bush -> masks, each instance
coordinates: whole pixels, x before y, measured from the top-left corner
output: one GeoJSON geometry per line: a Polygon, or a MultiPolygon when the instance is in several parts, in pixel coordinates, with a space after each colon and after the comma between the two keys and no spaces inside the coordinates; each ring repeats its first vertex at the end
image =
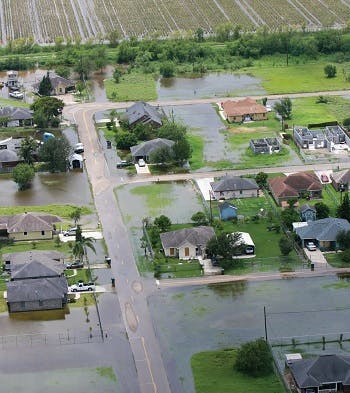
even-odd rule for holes
{"type": "Polygon", "coordinates": [[[236,370],[253,377],[264,376],[272,373],[273,369],[272,362],[272,356],[270,350],[266,341],[262,338],[243,344],[238,351],[237,355],[237,359],[235,365],[236,370]]]}

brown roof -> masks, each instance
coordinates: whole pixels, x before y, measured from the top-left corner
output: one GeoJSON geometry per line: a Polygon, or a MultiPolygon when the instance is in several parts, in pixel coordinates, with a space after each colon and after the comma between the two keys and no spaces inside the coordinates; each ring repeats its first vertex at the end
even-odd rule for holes
{"type": "Polygon", "coordinates": [[[52,224],[56,222],[60,222],[62,220],[58,217],[53,215],[37,213],[23,213],[12,216],[2,217],[0,219],[1,228],[6,222],[7,232],[9,233],[28,232],[39,231],[52,230],[53,228],[52,224]]]}
{"type": "Polygon", "coordinates": [[[270,188],[274,195],[278,198],[286,197],[290,198],[299,196],[298,192],[292,187],[288,185],[285,183],[286,177],[276,177],[268,180],[270,187],[270,188]]]}
{"type": "Polygon", "coordinates": [[[229,100],[222,103],[221,105],[223,109],[227,116],[241,116],[249,114],[256,114],[267,113],[265,106],[259,104],[254,100],[250,98],[246,98],[238,101],[233,101],[229,100]]]}

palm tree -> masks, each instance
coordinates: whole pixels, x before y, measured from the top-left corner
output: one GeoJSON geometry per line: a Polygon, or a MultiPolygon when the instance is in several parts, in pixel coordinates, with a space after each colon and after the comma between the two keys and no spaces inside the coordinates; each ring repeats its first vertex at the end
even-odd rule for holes
{"type": "Polygon", "coordinates": [[[72,252],[75,258],[83,260],[86,255],[86,250],[87,248],[91,249],[95,254],[96,252],[94,244],[95,240],[95,239],[91,237],[81,237],[81,239],[80,240],[76,240],[72,249],[72,252]]]}
{"type": "Polygon", "coordinates": [[[74,224],[77,225],[77,223],[81,218],[81,213],[82,209],[79,207],[76,208],[71,212],[69,216],[70,216],[70,218],[74,220],[74,224]]]}

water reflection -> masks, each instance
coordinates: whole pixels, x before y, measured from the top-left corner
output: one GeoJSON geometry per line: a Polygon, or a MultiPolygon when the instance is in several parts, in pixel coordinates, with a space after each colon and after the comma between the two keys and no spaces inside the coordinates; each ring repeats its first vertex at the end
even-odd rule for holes
{"type": "Polygon", "coordinates": [[[66,315],[71,313],[70,312],[69,308],[67,305],[64,309],[48,310],[36,311],[26,312],[10,313],[8,314],[10,318],[10,319],[20,321],[45,321],[60,320],[65,319],[66,315]]]}
{"type": "Polygon", "coordinates": [[[223,298],[228,298],[235,299],[243,294],[247,288],[247,282],[243,280],[228,285],[224,283],[220,284],[212,284],[208,285],[208,288],[216,295],[223,298]]]}

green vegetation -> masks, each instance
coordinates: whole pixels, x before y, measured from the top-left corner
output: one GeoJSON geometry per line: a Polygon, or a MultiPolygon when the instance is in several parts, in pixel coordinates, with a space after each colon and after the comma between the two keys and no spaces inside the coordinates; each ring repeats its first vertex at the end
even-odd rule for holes
{"type": "MultiPolygon", "coordinates": [[[[94,297],[92,294],[88,294],[84,293],[85,294],[80,294],[80,297],[77,299],[75,299],[69,303],[69,307],[86,307],[90,306],[95,305],[95,302],[94,297]]],[[[98,294],[95,295],[98,296],[98,294]]]]}
{"type": "Polygon", "coordinates": [[[282,165],[286,162],[290,154],[289,150],[285,147],[282,146],[282,148],[280,152],[268,155],[262,154],[254,154],[250,148],[247,148],[245,152],[241,156],[240,164],[234,166],[237,169],[255,168],[264,167],[282,165]]]}
{"type": "Polygon", "coordinates": [[[152,210],[159,209],[159,207],[164,207],[170,204],[173,198],[171,196],[172,188],[172,184],[159,182],[151,185],[138,186],[132,189],[130,192],[135,195],[139,195],[146,198],[145,199],[148,209],[152,210]]]}
{"type": "Polygon", "coordinates": [[[57,250],[67,255],[71,254],[71,250],[68,243],[61,242],[58,248],[54,239],[51,240],[30,241],[14,242],[13,244],[2,247],[1,250],[2,253],[12,253],[17,252],[30,251],[34,249],[37,250],[57,250]]]}
{"type": "Polygon", "coordinates": [[[133,73],[123,75],[118,84],[112,79],[105,80],[104,82],[106,90],[106,94],[109,99],[113,101],[151,101],[157,99],[156,87],[156,83],[154,77],[150,74],[144,74],[135,72],[131,72],[133,73]]]}
{"type": "Polygon", "coordinates": [[[192,132],[187,135],[187,137],[189,142],[192,148],[192,155],[190,159],[190,163],[191,167],[192,170],[196,170],[199,169],[204,166],[203,157],[204,141],[202,137],[197,133],[195,134],[192,132]]]}
{"type": "Polygon", "coordinates": [[[262,377],[254,377],[247,376],[235,370],[234,366],[237,356],[237,349],[226,349],[226,350],[203,352],[193,355],[191,361],[191,365],[194,377],[195,387],[197,393],[210,393],[214,392],[227,393],[235,392],[236,393],[283,393],[284,389],[278,377],[274,374],[262,377]]]}
{"type": "Polygon", "coordinates": [[[96,370],[97,374],[101,376],[111,380],[112,381],[116,382],[117,380],[116,376],[113,369],[110,367],[97,367],[96,370]]]}
{"type": "Polygon", "coordinates": [[[65,272],[66,278],[67,276],[68,285],[70,286],[77,283],[80,281],[86,282],[90,281],[90,275],[88,269],[67,269],[65,272]]]}
{"type": "MultiPolygon", "coordinates": [[[[12,215],[27,212],[35,212],[46,213],[56,215],[60,217],[69,219],[72,213],[77,207],[73,205],[43,205],[41,206],[18,206],[4,207],[0,207],[0,215],[12,215]]],[[[92,213],[92,211],[89,207],[83,206],[79,208],[81,208],[81,215],[87,215],[92,213]]]]}

